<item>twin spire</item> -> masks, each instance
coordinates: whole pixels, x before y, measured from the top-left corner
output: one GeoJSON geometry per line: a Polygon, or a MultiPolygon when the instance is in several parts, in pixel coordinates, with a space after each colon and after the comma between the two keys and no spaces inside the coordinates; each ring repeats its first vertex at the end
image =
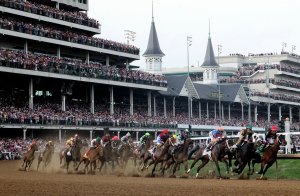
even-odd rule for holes
{"type": "Polygon", "coordinates": [[[162,57],[166,55],[161,51],[159,43],[157,34],[154,20],[153,7],[153,0],[152,2],[152,19],[150,33],[149,37],[148,44],[147,48],[144,54],[143,55],[144,57],[153,56],[157,56],[162,57]]]}

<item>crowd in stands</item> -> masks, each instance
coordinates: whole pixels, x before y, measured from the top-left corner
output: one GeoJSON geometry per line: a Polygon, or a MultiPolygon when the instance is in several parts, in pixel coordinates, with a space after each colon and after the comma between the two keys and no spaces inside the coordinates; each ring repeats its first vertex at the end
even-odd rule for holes
{"type": "Polygon", "coordinates": [[[296,103],[300,102],[300,97],[298,96],[291,95],[285,94],[278,94],[270,93],[270,95],[267,94],[269,93],[267,93],[252,91],[252,96],[267,97],[268,99],[269,95],[271,99],[285,101],[294,102],[298,102],[296,103]]]}
{"type": "Polygon", "coordinates": [[[33,53],[26,53],[20,50],[16,50],[0,49],[0,66],[4,66],[23,69],[28,69],[32,70],[49,72],[87,77],[102,79],[114,80],[118,81],[145,84],[159,86],[167,86],[167,81],[164,76],[158,75],[153,74],[136,70],[129,70],[125,68],[119,68],[115,66],[105,66],[100,63],[96,62],[85,63],[79,59],[63,58],[59,58],[55,56],[33,53]]]}
{"type": "Polygon", "coordinates": [[[99,28],[100,25],[98,21],[94,19],[88,17],[86,13],[80,12],[79,11],[75,12],[68,11],[41,4],[34,2],[22,0],[0,0],[0,6],[2,6],[22,11],[30,13],[48,17],[69,22],[78,24],[95,28],[99,28]]]}
{"type": "Polygon", "coordinates": [[[136,47],[131,45],[119,43],[117,42],[100,38],[87,36],[82,34],[80,34],[66,30],[60,30],[53,27],[48,26],[37,23],[36,24],[25,21],[17,20],[13,18],[1,16],[0,19],[0,29],[2,29],[19,32],[42,37],[59,40],[80,44],[86,45],[99,48],[100,48],[133,54],[139,55],[139,49],[136,47]]]}
{"type": "Polygon", "coordinates": [[[300,68],[297,68],[287,64],[273,64],[269,65],[263,64],[264,65],[246,66],[240,67],[238,72],[237,75],[240,76],[249,76],[256,72],[256,71],[261,70],[266,70],[269,66],[269,69],[278,69],[278,70],[287,72],[296,74],[300,74],[300,68]]]}

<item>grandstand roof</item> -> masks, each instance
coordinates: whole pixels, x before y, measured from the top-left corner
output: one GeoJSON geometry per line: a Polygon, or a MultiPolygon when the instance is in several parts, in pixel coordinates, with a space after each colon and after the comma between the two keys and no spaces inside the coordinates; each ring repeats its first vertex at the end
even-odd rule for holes
{"type": "Polygon", "coordinates": [[[168,85],[168,87],[167,91],[161,91],[159,92],[163,95],[175,96],[179,96],[186,81],[188,76],[186,75],[181,75],[177,76],[166,76],[167,81],[168,85]]]}
{"type": "Polygon", "coordinates": [[[218,63],[216,62],[213,49],[210,34],[209,36],[207,46],[205,58],[203,64],[200,66],[205,67],[210,67],[214,66],[215,67],[219,67],[218,63]]]}
{"type": "MultiPolygon", "coordinates": [[[[220,86],[221,100],[223,101],[230,102],[234,102],[239,94],[239,90],[242,89],[241,86],[241,84],[221,84],[220,86]]],[[[218,95],[216,96],[212,95],[215,93],[217,93],[219,92],[218,85],[212,85],[200,84],[194,83],[195,88],[198,94],[200,99],[210,100],[214,100],[218,99],[218,95]]]]}
{"type": "Polygon", "coordinates": [[[147,49],[143,55],[144,57],[151,56],[158,56],[162,57],[166,55],[161,51],[160,47],[156,30],[155,25],[153,17],[152,20],[150,32],[148,43],[147,49]]]}

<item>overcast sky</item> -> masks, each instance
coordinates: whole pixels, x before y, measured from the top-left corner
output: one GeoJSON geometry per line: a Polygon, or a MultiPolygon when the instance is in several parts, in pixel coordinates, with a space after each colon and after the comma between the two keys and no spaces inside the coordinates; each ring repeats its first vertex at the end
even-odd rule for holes
{"type": "MultiPolygon", "coordinates": [[[[300,28],[299,24],[300,14],[300,1],[290,0],[209,0],[205,1],[199,0],[154,0],[154,18],[161,49],[166,55],[163,59],[163,67],[181,67],[187,65],[186,37],[191,36],[193,41],[190,51],[190,65],[197,65],[198,60],[201,66],[204,58],[208,35],[208,21],[211,20],[211,34],[215,55],[217,55],[217,44],[222,45],[222,55],[227,55],[231,53],[243,53],[241,54],[268,52],[280,52],[282,48],[282,41],[287,43],[286,51],[291,51],[292,45],[296,46],[296,53],[300,54],[300,28]]],[[[101,38],[109,39],[120,42],[125,42],[124,35],[124,30],[130,30],[136,32],[136,38],[134,45],[140,48],[141,52],[141,60],[131,63],[142,67],[146,64],[142,55],[146,50],[149,34],[151,22],[151,8],[152,0],[89,0],[89,16],[98,20],[102,26],[101,38]]]]}

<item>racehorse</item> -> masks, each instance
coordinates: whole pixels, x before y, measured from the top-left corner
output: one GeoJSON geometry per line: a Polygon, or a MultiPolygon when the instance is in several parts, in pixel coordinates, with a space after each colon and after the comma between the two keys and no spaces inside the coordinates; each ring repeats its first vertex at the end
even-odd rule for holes
{"type": "Polygon", "coordinates": [[[118,156],[117,149],[114,147],[113,146],[114,142],[110,141],[108,143],[104,145],[103,150],[103,155],[100,159],[101,164],[99,168],[99,170],[100,172],[105,164],[105,168],[107,163],[111,161],[112,165],[112,170],[116,169],[115,168],[115,161],[118,165],[118,156]]]}
{"type": "Polygon", "coordinates": [[[29,151],[26,152],[23,158],[23,162],[22,166],[23,168],[25,163],[25,167],[24,169],[25,171],[29,171],[31,165],[34,159],[34,154],[36,150],[37,152],[38,148],[38,147],[36,143],[32,145],[29,151]]]}
{"type": "Polygon", "coordinates": [[[175,174],[176,170],[181,163],[183,163],[185,168],[186,173],[188,169],[188,154],[189,146],[193,143],[191,139],[187,138],[181,146],[172,154],[171,159],[169,159],[166,163],[164,168],[163,169],[163,170],[168,169],[168,167],[174,163],[176,164],[173,167],[173,175],[175,174]]]}
{"type": "Polygon", "coordinates": [[[276,170],[277,168],[277,155],[279,148],[280,150],[280,145],[281,145],[285,146],[287,143],[285,139],[284,135],[281,135],[277,136],[275,141],[274,144],[267,147],[265,149],[261,158],[259,154],[256,154],[256,155],[252,161],[252,169],[251,174],[255,173],[254,172],[254,167],[255,163],[261,163],[261,168],[258,174],[262,174],[261,175],[260,179],[262,179],[267,171],[273,164],[275,161],[276,163],[276,170]]]}
{"type": "MultiPolygon", "coordinates": [[[[144,168],[145,168],[148,161],[149,160],[152,158],[152,154],[149,152],[149,148],[150,150],[154,144],[153,145],[153,140],[150,136],[146,141],[144,146],[141,150],[139,157],[140,161],[140,169],[142,172],[144,168]]],[[[149,166],[150,165],[146,166],[149,167],[149,166]]],[[[136,167],[136,162],[135,165],[136,167]]]]}
{"type": "Polygon", "coordinates": [[[143,159],[146,152],[148,154],[147,157],[151,158],[150,154],[151,153],[147,151],[152,147],[153,143],[153,139],[150,137],[148,137],[145,142],[145,144],[143,144],[140,146],[136,147],[133,151],[133,159],[134,165],[136,168],[137,164],[136,162],[138,158],[139,159],[141,160],[139,165],[141,165],[143,162],[142,158],[143,159]]]}
{"type": "Polygon", "coordinates": [[[43,162],[44,162],[44,164],[43,168],[45,169],[50,162],[51,162],[52,156],[54,152],[54,146],[52,143],[51,145],[47,145],[44,151],[45,152],[40,153],[39,157],[38,155],[38,160],[37,171],[38,171],[40,163],[43,162]]]}
{"type": "Polygon", "coordinates": [[[201,147],[196,153],[195,158],[190,168],[187,171],[188,174],[190,171],[194,166],[201,158],[202,162],[200,166],[198,166],[197,170],[196,177],[198,177],[200,169],[202,168],[211,160],[215,163],[217,171],[217,178],[224,178],[221,176],[219,164],[218,162],[220,161],[225,163],[227,173],[229,173],[229,165],[225,156],[227,154],[230,147],[229,148],[228,140],[225,138],[223,138],[223,139],[219,141],[212,147],[211,153],[210,157],[208,154],[203,155],[203,153],[205,149],[205,147],[201,147]]]}
{"type": "MultiPolygon", "coordinates": [[[[233,171],[239,174],[242,173],[242,172],[247,164],[250,163],[254,150],[254,143],[250,142],[244,142],[241,146],[241,147],[236,149],[235,152],[236,156],[235,154],[236,160],[235,165],[238,167],[233,170],[233,171]]],[[[250,170],[250,167],[249,168],[250,170]]]]}
{"type": "Polygon", "coordinates": [[[85,169],[84,167],[85,173],[89,165],[90,165],[90,169],[89,173],[91,174],[93,172],[93,168],[96,169],[96,161],[102,157],[103,157],[103,147],[100,145],[99,145],[95,148],[90,150],[87,156],[82,156],[80,161],[76,168],[74,169],[77,171],[81,163],[84,162],[85,164],[85,169]]]}
{"type": "MultiPolygon", "coordinates": [[[[154,164],[151,175],[154,176],[154,172],[158,163],[160,163],[165,164],[163,163],[169,159],[168,155],[169,157],[168,151],[170,146],[174,146],[173,145],[171,138],[168,138],[166,142],[161,147],[157,147],[157,148],[154,154],[153,163],[154,164]]],[[[149,163],[149,165],[145,168],[148,168],[151,163],[149,163]]],[[[162,165],[162,168],[164,168],[164,165],[162,165]]]]}
{"type": "Polygon", "coordinates": [[[133,151],[133,143],[132,139],[130,139],[127,144],[123,145],[123,146],[120,151],[119,153],[120,155],[120,160],[121,166],[124,170],[125,169],[128,161],[130,157],[131,155],[132,157],[133,151]]]}
{"type": "Polygon", "coordinates": [[[79,141],[77,144],[72,146],[65,151],[65,155],[66,165],[67,173],[69,169],[69,165],[72,160],[74,162],[73,167],[76,168],[77,164],[77,162],[79,162],[81,158],[81,151],[80,151],[81,149],[79,141]]]}

